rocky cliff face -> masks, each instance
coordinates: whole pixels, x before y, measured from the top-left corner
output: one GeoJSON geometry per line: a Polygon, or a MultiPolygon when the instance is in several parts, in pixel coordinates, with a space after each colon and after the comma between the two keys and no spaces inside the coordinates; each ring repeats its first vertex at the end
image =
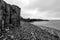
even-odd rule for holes
{"type": "Polygon", "coordinates": [[[5,1],[1,0],[0,1],[0,36],[2,36],[5,32],[6,34],[6,29],[9,29],[20,26],[20,12],[21,8],[17,7],[19,6],[7,4],[5,1]]]}
{"type": "Polygon", "coordinates": [[[43,30],[40,28],[27,22],[23,21],[20,20],[20,10],[22,9],[17,6],[8,4],[2,0],[0,0],[0,5],[1,3],[0,8],[0,17],[1,15],[0,20],[0,24],[1,22],[0,27],[0,40],[60,40],[59,36],[51,34],[48,32],[44,30],[43,30]],[[10,28],[10,29],[9,30],[9,28],[10,28]]]}
{"type": "Polygon", "coordinates": [[[8,25],[19,26],[20,24],[20,10],[22,9],[17,6],[8,4],[5,2],[1,0],[0,5],[1,3],[0,8],[0,17],[1,15],[0,20],[5,23],[1,23],[4,24],[4,27],[8,25]]]}

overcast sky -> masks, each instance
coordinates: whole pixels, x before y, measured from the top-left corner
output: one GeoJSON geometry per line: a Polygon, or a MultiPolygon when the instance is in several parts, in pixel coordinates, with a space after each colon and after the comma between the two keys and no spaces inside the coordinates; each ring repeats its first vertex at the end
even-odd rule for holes
{"type": "Polygon", "coordinates": [[[60,0],[5,0],[7,3],[17,5],[20,7],[21,7],[21,16],[23,16],[25,18],[36,18],[49,19],[60,19],[60,0]]]}

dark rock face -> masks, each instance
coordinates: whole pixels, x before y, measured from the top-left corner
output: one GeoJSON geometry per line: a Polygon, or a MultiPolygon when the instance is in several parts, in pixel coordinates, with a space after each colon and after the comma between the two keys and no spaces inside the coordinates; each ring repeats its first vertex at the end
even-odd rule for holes
{"type": "Polygon", "coordinates": [[[0,8],[1,12],[0,10],[0,16],[2,16],[0,19],[0,20],[4,21],[4,26],[6,26],[10,24],[11,25],[15,26],[19,26],[20,24],[20,10],[22,9],[17,6],[8,4],[5,2],[1,0],[0,5],[1,3],[0,8]]]}
{"type": "Polygon", "coordinates": [[[6,5],[7,8],[6,9],[5,12],[7,12],[4,15],[6,18],[5,18],[5,24],[11,24],[15,26],[19,26],[20,25],[20,8],[14,5],[6,5]],[[6,15],[6,16],[5,15],[6,15]]]}
{"type": "Polygon", "coordinates": [[[8,4],[4,1],[2,0],[0,0],[0,38],[3,34],[7,33],[6,32],[7,27],[9,30],[11,28],[20,26],[20,10],[22,9],[17,6],[8,4]]]}

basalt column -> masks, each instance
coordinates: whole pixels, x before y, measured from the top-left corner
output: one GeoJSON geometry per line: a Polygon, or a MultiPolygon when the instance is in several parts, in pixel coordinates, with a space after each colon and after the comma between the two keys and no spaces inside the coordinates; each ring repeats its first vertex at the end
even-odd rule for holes
{"type": "Polygon", "coordinates": [[[12,5],[11,12],[10,16],[11,14],[11,24],[12,24],[17,27],[18,26],[20,26],[20,12],[21,10],[18,6],[12,5]]]}
{"type": "Polygon", "coordinates": [[[12,5],[7,5],[6,9],[6,13],[4,14],[5,18],[4,22],[5,26],[9,26],[7,25],[12,26],[16,26],[16,27],[20,26],[20,8],[14,5],[10,6],[12,5]]]}
{"type": "Polygon", "coordinates": [[[2,10],[2,13],[0,13],[2,15],[1,19],[2,17],[2,22],[4,22],[3,25],[4,23],[4,27],[15,26],[13,27],[17,26],[16,27],[20,26],[20,14],[21,8],[18,7],[18,6],[7,4],[7,3],[3,1],[0,3],[1,5],[0,6],[0,10],[2,10]]]}

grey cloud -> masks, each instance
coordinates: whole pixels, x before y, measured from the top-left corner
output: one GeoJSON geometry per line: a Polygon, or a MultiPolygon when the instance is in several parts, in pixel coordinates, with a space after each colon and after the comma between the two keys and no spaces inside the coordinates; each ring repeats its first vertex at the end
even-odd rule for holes
{"type": "Polygon", "coordinates": [[[60,9],[60,0],[56,0],[56,1],[55,0],[52,1],[52,0],[49,2],[49,0],[45,0],[45,1],[44,0],[42,0],[42,2],[41,2],[41,0],[37,0],[36,2],[34,2],[28,5],[28,6],[26,7],[27,9],[35,9],[35,8],[39,8],[40,9],[40,12],[42,10],[44,11],[44,10],[46,11],[46,10],[55,10],[56,11],[57,8],[57,12],[60,9]],[[46,1],[47,1],[47,2],[46,1]],[[43,3],[42,3],[43,2],[43,3]]]}
{"type": "Polygon", "coordinates": [[[51,11],[49,12],[45,15],[45,17],[50,18],[60,18],[60,0],[51,0],[50,2],[47,0],[44,1],[45,0],[42,0],[42,2],[40,3],[41,0],[38,0],[36,2],[32,3],[28,6],[27,5],[26,9],[33,9],[38,8],[38,11],[42,12],[47,11],[51,11]],[[45,3],[42,3],[43,1],[45,3]],[[51,5],[50,3],[51,1],[51,5]],[[46,3],[46,1],[47,1],[47,2],[46,3]]]}

